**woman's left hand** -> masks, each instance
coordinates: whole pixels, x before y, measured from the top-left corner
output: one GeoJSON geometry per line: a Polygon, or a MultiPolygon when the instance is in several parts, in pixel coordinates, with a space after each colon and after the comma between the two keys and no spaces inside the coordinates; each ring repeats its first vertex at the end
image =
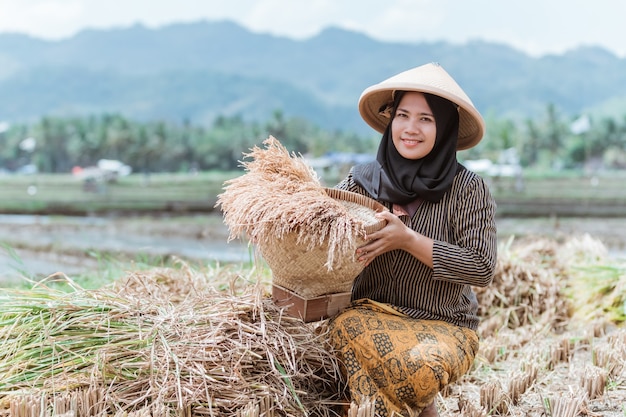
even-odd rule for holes
{"type": "Polygon", "coordinates": [[[358,260],[366,263],[367,267],[375,257],[389,251],[397,249],[404,249],[407,241],[411,239],[411,235],[415,233],[400,220],[400,218],[391,212],[386,211],[376,214],[377,218],[386,220],[386,225],[381,229],[366,236],[367,243],[356,250],[358,260]]]}
{"type": "Polygon", "coordinates": [[[357,249],[356,253],[359,261],[364,262],[366,267],[378,256],[389,251],[398,249],[407,251],[431,268],[433,267],[433,240],[416,232],[404,224],[401,219],[391,212],[376,213],[376,217],[386,220],[387,224],[382,229],[367,236],[366,235],[367,243],[357,249]]]}

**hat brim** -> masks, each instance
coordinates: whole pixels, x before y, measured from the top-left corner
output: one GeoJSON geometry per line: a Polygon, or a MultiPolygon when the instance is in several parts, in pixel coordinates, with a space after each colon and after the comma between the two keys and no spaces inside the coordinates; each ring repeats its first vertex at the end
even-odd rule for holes
{"type": "Polygon", "coordinates": [[[359,100],[359,111],[363,119],[378,132],[383,133],[390,120],[387,116],[380,114],[380,110],[383,105],[392,102],[392,93],[397,90],[428,93],[442,97],[456,104],[459,112],[459,132],[457,149],[462,150],[471,148],[478,144],[484,135],[485,129],[484,120],[469,98],[453,79],[440,66],[433,64],[428,64],[399,74],[364,90],[359,100]],[[423,82],[415,82],[414,79],[423,80],[423,82]]]}

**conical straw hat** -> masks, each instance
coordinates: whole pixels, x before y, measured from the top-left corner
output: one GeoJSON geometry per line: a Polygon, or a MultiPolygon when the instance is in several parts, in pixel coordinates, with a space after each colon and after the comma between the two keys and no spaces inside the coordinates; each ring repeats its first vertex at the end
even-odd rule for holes
{"type": "Polygon", "coordinates": [[[359,100],[359,110],[362,117],[370,126],[382,134],[390,120],[388,115],[380,111],[388,104],[393,103],[393,92],[397,90],[424,92],[442,97],[456,104],[459,112],[459,133],[457,150],[468,149],[478,144],[484,135],[485,127],[484,120],[468,96],[456,82],[439,64],[430,63],[402,72],[364,90],[359,100]]]}

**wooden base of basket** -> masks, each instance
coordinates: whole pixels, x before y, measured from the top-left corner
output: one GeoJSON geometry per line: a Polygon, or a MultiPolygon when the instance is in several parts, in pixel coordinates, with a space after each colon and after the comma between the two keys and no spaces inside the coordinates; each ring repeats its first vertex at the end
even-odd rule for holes
{"type": "Polygon", "coordinates": [[[350,304],[351,292],[347,292],[328,294],[323,295],[312,298],[305,298],[289,290],[275,284],[272,285],[272,297],[275,304],[281,307],[285,307],[285,310],[290,316],[302,318],[305,322],[319,321],[332,316],[350,304]]]}

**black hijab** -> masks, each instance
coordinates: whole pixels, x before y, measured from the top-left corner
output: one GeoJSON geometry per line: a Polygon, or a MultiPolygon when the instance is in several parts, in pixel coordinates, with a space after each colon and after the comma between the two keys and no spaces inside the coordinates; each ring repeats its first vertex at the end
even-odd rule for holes
{"type": "Polygon", "coordinates": [[[438,202],[450,188],[457,170],[458,164],[456,157],[459,121],[458,111],[453,103],[443,98],[428,93],[424,93],[425,98],[435,118],[436,130],[436,137],[433,149],[425,157],[415,160],[406,159],[398,153],[391,137],[391,124],[398,105],[405,92],[396,90],[391,110],[392,114],[379,145],[376,160],[369,163],[357,165],[353,170],[353,179],[376,199],[391,203],[404,205],[418,199],[422,199],[430,202],[438,202]]]}

